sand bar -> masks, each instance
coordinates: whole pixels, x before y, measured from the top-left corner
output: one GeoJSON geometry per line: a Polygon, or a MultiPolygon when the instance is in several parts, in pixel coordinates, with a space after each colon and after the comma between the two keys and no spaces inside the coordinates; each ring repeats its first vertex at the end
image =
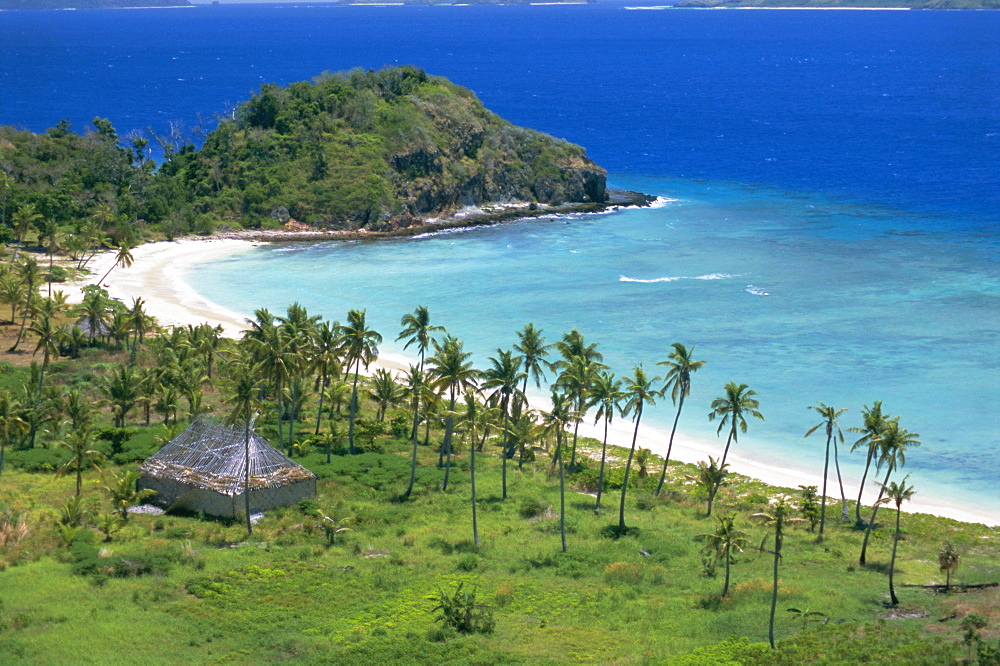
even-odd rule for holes
{"type": "MultiPolygon", "coordinates": [[[[127,268],[115,267],[103,283],[111,296],[129,305],[138,297],[144,298],[146,310],[163,326],[181,326],[202,324],[221,325],[227,337],[238,338],[252,314],[234,312],[213,303],[199,294],[185,280],[191,266],[251,250],[259,242],[230,238],[189,238],[176,241],[151,243],[132,249],[133,265],[127,268]]],[[[800,485],[822,485],[821,473],[796,468],[793,461],[748,456],[746,451],[735,446],[727,461],[732,472],[759,479],[771,485],[794,488],[800,485]]],[[[907,505],[908,510],[993,526],[1000,524],[1000,518],[980,508],[918,495],[907,505]]],[[[689,463],[706,460],[709,455],[720,457],[725,440],[701,439],[678,433],[675,437],[671,458],[689,463]]],[[[636,444],[660,455],[665,454],[669,433],[653,427],[642,426],[636,444]]],[[[618,418],[609,429],[609,443],[626,447],[631,445],[633,431],[631,421],[618,418]]],[[[398,371],[406,368],[416,360],[393,354],[380,355],[378,366],[398,371]]],[[[109,251],[95,258],[90,265],[93,276],[102,276],[115,263],[115,251],[109,251]]],[[[580,434],[599,439],[603,438],[603,425],[594,425],[591,418],[580,425],[580,434]]],[[[81,299],[80,287],[89,283],[85,282],[62,287],[72,303],[81,299]]],[[[548,409],[547,401],[542,395],[528,395],[534,408],[548,409]]],[[[870,482],[864,501],[873,503],[878,487],[870,482]]],[[[845,479],[845,489],[849,499],[857,496],[857,486],[845,479]]],[[[835,475],[827,488],[834,495],[835,475]]],[[[832,507],[837,511],[839,500],[832,507]]]]}

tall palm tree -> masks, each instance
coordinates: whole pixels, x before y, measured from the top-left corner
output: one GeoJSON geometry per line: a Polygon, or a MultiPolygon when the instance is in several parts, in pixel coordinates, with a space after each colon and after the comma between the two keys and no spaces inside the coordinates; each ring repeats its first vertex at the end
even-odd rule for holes
{"type": "Polygon", "coordinates": [[[408,486],[400,498],[408,499],[412,492],[415,482],[418,453],[419,438],[418,434],[419,418],[419,406],[420,388],[424,382],[423,371],[417,365],[411,365],[406,376],[407,387],[411,394],[411,400],[413,404],[413,421],[411,431],[411,441],[412,447],[410,476],[408,486]]]}
{"type": "MultiPolygon", "coordinates": [[[[480,545],[480,540],[478,527],[477,508],[476,467],[476,447],[474,442],[471,442],[469,447],[470,453],[470,470],[471,504],[472,519],[474,542],[477,547],[480,545]]],[[[465,393],[464,397],[466,410],[464,417],[470,430],[474,430],[475,426],[481,406],[475,392],[470,390],[465,393]]]]}
{"type": "Polygon", "coordinates": [[[679,342],[672,343],[673,350],[669,355],[667,359],[658,363],[668,368],[665,377],[665,384],[661,393],[665,394],[669,389],[671,398],[673,404],[677,405],[677,410],[671,431],[663,468],[655,494],[658,497],[663,487],[672,449],[674,439],[685,398],[690,395],[691,383],[691,375],[706,364],[705,360],[697,361],[693,359],[694,345],[689,348],[679,342]]]}
{"type": "Polygon", "coordinates": [[[899,417],[895,417],[885,424],[878,439],[880,455],[879,461],[880,465],[885,465],[886,473],[884,480],[881,484],[879,495],[873,507],[871,517],[866,528],[863,544],[858,563],[863,566],[866,562],[866,554],[871,532],[875,523],[876,514],[884,493],[889,486],[889,477],[897,467],[905,466],[905,453],[907,448],[920,446],[919,434],[910,432],[899,426],[899,417]]]}
{"type": "MultiPolygon", "coordinates": [[[[825,428],[826,442],[820,521],[817,542],[822,542],[825,523],[825,512],[827,496],[827,485],[831,443],[836,438],[843,443],[843,434],[836,418],[846,411],[846,409],[836,409],[819,401],[816,405],[811,405],[806,408],[818,411],[822,418],[821,422],[810,428],[803,437],[808,437],[821,428],[825,428]]],[[[846,519],[846,498],[844,498],[842,511],[846,519]]]]}
{"type": "Polygon", "coordinates": [[[590,390],[590,405],[598,407],[595,416],[595,424],[600,420],[604,420],[604,431],[602,441],[602,450],[594,512],[599,515],[601,509],[601,503],[604,486],[608,433],[609,426],[616,413],[621,411],[621,405],[624,395],[621,389],[621,383],[612,372],[603,372],[597,376],[590,390]]]}
{"type": "Polygon", "coordinates": [[[508,496],[507,479],[507,462],[514,454],[509,445],[509,421],[514,411],[520,412],[520,402],[524,400],[524,394],[518,387],[528,374],[520,369],[522,357],[515,357],[513,351],[497,349],[497,356],[487,358],[491,365],[484,373],[483,391],[489,391],[497,397],[502,416],[502,499],[506,500],[508,496]]]}
{"type": "Polygon", "coordinates": [[[464,350],[462,341],[448,334],[442,342],[433,341],[435,354],[427,361],[432,365],[431,374],[435,388],[442,392],[447,391],[449,396],[449,405],[446,417],[445,430],[439,458],[444,457],[445,473],[441,490],[447,490],[451,465],[452,439],[454,431],[455,406],[458,395],[474,388],[479,373],[473,367],[469,359],[472,354],[464,350]]]}
{"type": "Polygon", "coordinates": [[[260,371],[249,356],[243,356],[235,359],[230,365],[230,379],[226,399],[233,409],[227,417],[231,425],[242,422],[244,429],[244,504],[247,535],[252,534],[252,526],[250,500],[250,438],[253,416],[260,407],[260,371]]]}
{"type": "Polygon", "coordinates": [[[725,449],[720,463],[725,464],[731,444],[738,440],[738,431],[746,434],[747,428],[746,414],[755,417],[763,421],[765,417],[758,411],[759,403],[753,396],[757,394],[745,384],[738,384],[730,380],[724,387],[725,395],[717,398],[711,404],[711,411],[708,416],[710,422],[720,417],[720,423],[717,435],[729,424],[730,428],[725,449]]]}
{"type": "Polygon", "coordinates": [[[565,474],[563,436],[567,425],[575,418],[572,410],[570,397],[553,386],[551,394],[552,409],[548,412],[543,412],[543,422],[547,430],[556,432],[557,444],[553,462],[558,466],[560,483],[560,531],[562,552],[567,552],[567,546],[565,524],[565,474]]]}
{"type": "Polygon", "coordinates": [[[545,372],[552,367],[545,359],[549,354],[551,345],[545,343],[545,338],[542,334],[542,330],[535,327],[533,323],[528,323],[523,329],[517,332],[518,341],[514,346],[521,356],[521,365],[525,373],[521,390],[522,394],[526,395],[529,377],[534,380],[536,388],[540,388],[541,384],[545,377],[545,372]]]}
{"type": "Polygon", "coordinates": [[[314,434],[319,435],[323,412],[324,402],[331,377],[336,377],[340,375],[340,357],[338,342],[337,329],[340,323],[323,321],[315,327],[313,334],[310,360],[314,369],[319,372],[318,383],[319,401],[317,409],[317,416],[314,434]]]}
{"type": "MultiPolygon", "coordinates": [[[[34,353],[43,352],[43,359],[40,369],[35,400],[36,410],[42,399],[45,373],[52,357],[59,355],[59,346],[65,335],[65,327],[56,327],[53,323],[51,316],[43,314],[28,329],[38,337],[34,353]]],[[[30,435],[30,447],[34,449],[35,439],[37,432],[35,428],[31,428],[30,435]]]]}
{"type": "Polygon", "coordinates": [[[900,532],[900,520],[902,503],[911,499],[915,493],[914,488],[906,485],[908,474],[899,482],[891,482],[887,488],[883,488],[885,496],[878,501],[882,503],[894,503],[896,508],[896,518],[892,552],[889,570],[889,584],[891,605],[896,606],[899,602],[894,589],[894,571],[900,532]]]}
{"type": "Polygon", "coordinates": [[[592,385],[600,371],[607,368],[604,364],[589,357],[587,353],[581,353],[569,357],[559,364],[562,371],[557,381],[559,385],[563,386],[572,398],[574,410],[577,415],[574,425],[573,436],[569,469],[571,474],[576,471],[576,455],[579,426],[589,408],[588,395],[592,385]]]}
{"type": "Polygon", "coordinates": [[[38,223],[43,217],[36,209],[34,204],[29,203],[21,206],[15,211],[12,217],[12,223],[14,230],[17,235],[18,247],[16,248],[11,260],[12,265],[17,261],[19,251],[24,242],[24,238],[30,228],[38,223]]]}
{"type": "MultiPolygon", "coordinates": [[[[406,340],[404,350],[414,343],[419,351],[419,361],[418,368],[422,378],[424,375],[426,351],[431,347],[434,332],[444,332],[444,327],[432,325],[430,323],[429,311],[426,306],[417,306],[413,313],[408,313],[401,318],[402,329],[395,341],[406,340]]],[[[413,407],[415,414],[419,411],[420,386],[410,387],[413,392],[413,407]]],[[[415,416],[411,436],[416,439],[419,422],[415,416]]]]}
{"type": "Polygon", "coordinates": [[[340,327],[340,345],[349,371],[353,368],[354,376],[352,386],[352,392],[349,410],[349,421],[348,434],[349,450],[352,455],[356,454],[354,439],[354,427],[356,415],[358,398],[357,393],[358,379],[362,365],[367,369],[372,362],[378,357],[378,346],[382,341],[382,336],[366,325],[366,310],[351,309],[348,313],[348,322],[340,327]]]}
{"type": "Polygon", "coordinates": [[[879,449],[879,440],[882,430],[887,422],[887,416],[882,413],[882,401],[875,401],[871,407],[864,406],[863,413],[863,420],[864,426],[860,428],[852,427],[849,431],[863,434],[854,444],[851,449],[852,452],[863,446],[867,448],[867,457],[864,472],[860,483],[858,497],[856,505],[856,522],[859,527],[864,525],[861,515],[862,497],[868,473],[873,462],[877,461],[879,449]]]}
{"type": "Polygon", "coordinates": [[[697,538],[707,541],[703,550],[714,555],[716,561],[723,558],[725,562],[725,580],[721,598],[727,596],[731,578],[731,565],[733,554],[743,552],[743,548],[750,543],[747,538],[747,534],[735,528],[735,513],[725,516],[717,516],[717,526],[714,532],[700,534],[697,538]]]}
{"type": "Polygon", "coordinates": [[[624,515],[629,476],[630,471],[635,452],[639,427],[643,411],[645,405],[655,405],[655,399],[661,396],[662,392],[652,389],[653,384],[660,380],[658,376],[648,377],[641,365],[633,367],[633,376],[624,378],[624,406],[622,410],[622,415],[631,415],[634,422],[634,431],[623,482],[620,505],[618,531],[624,534],[626,527],[624,515]]]}

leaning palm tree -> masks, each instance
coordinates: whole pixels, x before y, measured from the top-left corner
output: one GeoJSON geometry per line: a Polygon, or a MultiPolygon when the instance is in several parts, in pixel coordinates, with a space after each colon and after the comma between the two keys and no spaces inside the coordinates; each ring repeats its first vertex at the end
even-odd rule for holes
{"type": "Polygon", "coordinates": [[[36,291],[37,282],[39,277],[39,269],[36,259],[26,255],[16,267],[24,289],[23,293],[24,303],[20,306],[22,318],[17,337],[14,343],[8,352],[15,352],[21,341],[27,320],[35,311],[35,305],[38,295],[36,291]]]}
{"type": "Polygon", "coordinates": [[[709,554],[714,555],[715,560],[723,559],[725,563],[725,580],[721,598],[727,596],[731,578],[731,565],[733,554],[743,552],[743,548],[750,543],[747,538],[747,534],[734,527],[735,513],[725,516],[717,516],[717,526],[714,532],[699,534],[697,538],[707,541],[703,549],[709,554]]]}
{"type": "Polygon", "coordinates": [[[886,475],[880,486],[880,491],[872,510],[871,517],[866,528],[865,535],[859,560],[859,564],[863,566],[866,562],[866,554],[871,532],[874,526],[878,508],[882,502],[883,494],[889,486],[889,478],[896,468],[904,466],[906,449],[920,445],[919,434],[909,432],[899,426],[899,417],[895,417],[886,423],[878,439],[880,450],[879,464],[886,467],[886,475]]]}
{"type": "Polygon", "coordinates": [[[126,240],[122,240],[117,250],[114,262],[108,270],[96,284],[103,284],[105,280],[115,267],[128,268],[133,264],[134,258],[130,250],[135,248],[126,240]]]}
{"type": "Polygon", "coordinates": [[[349,450],[352,455],[356,453],[354,438],[354,428],[356,416],[358,395],[358,380],[362,364],[367,369],[372,362],[378,357],[378,346],[382,341],[382,336],[367,326],[366,321],[366,311],[353,309],[348,312],[348,323],[340,327],[340,344],[349,372],[352,367],[354,374],[350,404],[348,434],[349,450]]]}
{"type": "Polygon", "coordinates": [[[621,387],[621,383],[612,372],[605,372],[598,375],[590,389],[590,406],[596,406],[595,423],[600,420],[604,420],[604,431],[602,441],[602,449],[594,513],[599,514],[601,510],[601,501],[604,488],[608,434],[609,426],[617,412],[621,412],[621,403],[624,397],[621,387]]]}
{"type": "Polygon", "coordinates": [[[474,383],[479,374],[473,367],[469,359],[472,354],[464,350],[462,341],[449,335],[441,342],[433,341],[435,353],[428,361],[432,367],[430,374],[434,378],[433,383],[436,389],[442,392],[447,391],[449,396],[449,404],[446,414],[445,431],[439,457],[439,465],[442,457],[445,473],[441,490],[447,490],[451,465],[452,441],[454,430],[454,422],[455,406],[458,395],[474,388],[474,383]]]}
{"type": "MultiPolygon", "coordinates": [[[[820,521],[817,542],[822,542],[825,522],[825,512],[827,496],[827,484],[831,442],[837,439],[843,443],[843,435],[836,418],[848,410],[844,409],[838,410],[819,401],[816,405],[811,405],[806,408],[815,410],[822,416],[822,421],[808,430],[804,437],[810,436],[820,428],[825,428],[826,442],[820,521]]],[[[843,501],[842,513],[846,520],[846,497],[843,501]]]]}
{"type": "Polygon", "coordinates": [[[864,472],[860,484],[855,514],[857,526],[864,526],[861,515],[862,497],[866,480],[873,462],[877,462],[879,449],[878,441],[888,420],[887,416],[882,413],[882,401],[875,401],[871,407],[865,406],[863,410],[863,420],[864,426],[860,428],[852,427],[849,431],[863,434],[854,444],[851,449],[852,452],[864,446],[867,450],[867,457],[864,472]]]}
{"type": "Polygon", "coordinates": [[[633,368],[633,376],[625,378],[623,415],[632,415],[634,422],[634,431],[623,482],[620,503],[618,531],[624,535],[626,528],[624,514],[630,470],[635,453],[639,427],[643,411],[645,405],[655,405],[655,399],[661,396],[662,392],[654,390],[651,386],[660,379],[658,376],[648,377],[641,365],[633,368]]]}
{"type": "Polygon", "coordinates": [[[674,350],[667,359],[657,364],[668,367],[665,377],[665,385],[661,393],[665,394],[669,389],[672,402],[677,405],[677,410],[671,431],[663,468],[655,494],[658,497],[663,487],[670,458],[674,439],[685,398],[690,395],[691,381],[691,375],[705,365],[706,361],[693,361],[694,345],[689,349],[683,344],[675,341],[672,345],[674,350]]]}
{"type": "Polygon", "coordinates": [[[725,395],[717,398],[711,403],[711,411],[708,416],[710,422],[720,417],[720,423],[717,435],[728,425],[730,426],[727,442],[721,461],[722,466],[726,463],[728,452],[732,443],[738,440],[738,432],[747,433],[747,427],[746,414],[755,417],[763,421],[765,417],[758,411],[759,403],[753,396],[757,394],[745,384],[738,384],[730,380],[724,387],[725,395]]]}
{"type": "Polygon", "coordinates": [[[497,357],[488,357],[491,367],[484,371],[482,389],[490,393],[499,404],[503,420],[501,428],[502,474],[502,499],[506,500],[508,496],[507,475],[507,462],[513,455],[509,440],[509,421],[514,411],[520,412],[520,404],[524,399],[524,394],[518,387],[527,376],[521,369],[521,357],[516,357],[512,350],[497,349],[497,357]]]}
{"type": "Polygon", "coordinates": [[[891,605],[896,606],[899,602],[894,589],[894,569],[900,532],[900,526],[901,506],[903,502],[911,499],[915,492],[913,487],[905,485],[909,475],[907,475],[899,482],[891,482],[888,487],[884,488],[885,496],[878,501],[882,503],[894,503],[896,508],[896,518],[892,552],[889,570],[889,584],[891,605]]]}

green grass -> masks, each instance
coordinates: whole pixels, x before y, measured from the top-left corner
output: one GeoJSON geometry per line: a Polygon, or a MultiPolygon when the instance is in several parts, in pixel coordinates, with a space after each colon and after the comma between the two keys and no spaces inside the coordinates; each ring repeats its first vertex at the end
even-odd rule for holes
{"type": "MultiPolygon", "coordinates": [[[[0,504],[29,512],[32,534],[17,547],[0,549],[8,564],[0,579],[0,659],[42,663],[142,661],[148,663],[306,661],[430,663],[667,662],[698,650],[721,650],[685,663],[715,663],[727,649],[750,659],[760,648],[720,642],[739,637],[766,642],[772,559],[751,549],[735,557],[730,597],[721,600],[722,566],[714,578],[704,575],[698,534],[714,529],[701,501],[675,481],[666,497],[652,499],[646,487],[631,490],[626,520],[638,533],[615,540],[601,537],[601,529],[616,521],[617,492],[606,495],[604,516],[593,515],[593,497],[572,491],[567,498],[568,553],[559,552],[558,489],[543,457],[522,472],[510,471],[509,500],[500,502],[499,459],[480,456],[479,507],[481,546],[473,545],[466,454],[459,455],[448,493],[440,493],[436,454],[423,446],[417,494],[408,503],[392,501],[407,483],[406,443],[384,439],[382,452],[335,458],[329,466],[318,452],[301,459],[321,475],[317,503],[351,528],[328,548],[316,522],[293,507],[267,513],[248,542],[239,524],[175,516],[136,516],[106,549],[107,558],[186,550],[164,574],[101,579],[73,574],[68,550],[57,546],[52,508],[72,493],[72,479],[16,472],[3,475],[0,504]],[[493,609],[497,624],[492,635],[456,635],[438,630],[432,611],[438,590],[453,590],[462,581],[493,609]]],[[[785,545],[777,627],[782,649],[762,652],[767,661],[799,662],[835,648],[845,655],[870,654],[873,658],[914,655],[945,661],[963,653],[957,621],[934,622],[965,603],[998,613],[997,592],[945,596],[899,587],[903,608],[923,617],[885,621],[891,511],[870,549],[871,567],[856,566],[860,534],[848,525],[828,524],[825,542],[798,527],[790,530],[785,545]],[[830,623],[806,629],[784,609],[792,607],[821,611],[830,623]]],[[[931,517],[905,515],[896,582],[937,582],[936,548],[947,537],[964,551],[959,578],[970,582],[998,579],[996,537],[987,529],[931,517]]],[[[745,517],[764,508],[775,491],[755,482],[741,482],[722,492],[716,511],[737,511],[739,525],[758,544],[764,533],[745,517]]],[[[88,484],[85,491],[97,503],[98,491],[88,484]]]]}

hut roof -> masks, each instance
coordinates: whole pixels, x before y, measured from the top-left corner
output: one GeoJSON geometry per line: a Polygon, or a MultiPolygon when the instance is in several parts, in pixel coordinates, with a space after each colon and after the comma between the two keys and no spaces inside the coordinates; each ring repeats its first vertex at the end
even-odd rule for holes
{"type": "MultiPolygon", "coordinates": [[[[152,478],[171,480],[214,491],[224,495],[235,496],[243,493],[245,469],[244,430],[243,426],[229,427],[214,423],[197,420],[139,467],[140,472],[152,478]]],[[[315,478],[314,474],[280,452],[251,430],[250,445],[250,490],[256,490],[281,486],[302,480],[315,478]]]]}

